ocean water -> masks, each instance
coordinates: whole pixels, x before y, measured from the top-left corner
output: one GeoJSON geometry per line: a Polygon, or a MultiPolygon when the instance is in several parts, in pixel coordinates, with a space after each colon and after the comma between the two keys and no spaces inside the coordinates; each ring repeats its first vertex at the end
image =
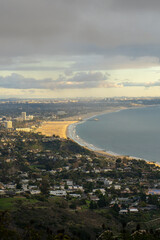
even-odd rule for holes
{"type": "Polygon", "coordinates": [[[76,125],[72,125],[72,135],[71,137],[82,145],[87,146],[93,149],[99,149],[119,155],[123,155],[132,156],[143,159],[151,161],[160,162],[160,106],[154,106],[150,107],[129,109],[119,111],[102,115],[96,116],[97,120],[96,122],[94,117],[76,125]]]}

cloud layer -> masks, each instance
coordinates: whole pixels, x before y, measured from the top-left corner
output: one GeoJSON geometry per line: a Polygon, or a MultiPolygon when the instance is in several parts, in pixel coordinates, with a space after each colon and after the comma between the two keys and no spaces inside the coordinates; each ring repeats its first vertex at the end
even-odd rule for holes
{"type": "Polygon", "coordinates": [[[88,89],[124,88],[139,87],[141,88],[160,87],[159,80],[155,80],[155,73],[148,75],[143,74],[143,69],[157,68],[157,73],[160,68],[160,30],[159,26],[160,18],[160,0],[94,0],[31,0],[0,0],[0,87],[8,89],[25,89],[54,90],[82,89],[87,94],[88,89]],[[137,71],[141,68],[140,78],[137,74],[130,74],[129,69],[137,71]],[[114,71],[128,71],[128,75],[124,74],[119,77],[114,71]],[[129,81],[123,80],[124,79],[129,79],[129,81]]]}
{"type": "Polygon", "coordinates": [[[54,80],[52,79],[41,79],[41,80],[33,78],[26,78],[21,75],[17,74],[12,74],[9,76],[4,77],[0,76],[0,87],[2,88],[19,89],[47,89],[51,90],[60,89],[80,89],[101,88],[113,88],[134,87],[151,87],[160,86],[160,80],[159,80],[152,82],[145,82],[119,81],[114,81],[114,82],[109,79],[110,75],[106,73],[107,74],[103,74],[100,72],[82,72],[74,75],[73,77],[61,76],[54,80]]]}
{"type": "Polygon", "coordinates": [[[160,2],[157,0],[139,0],[134,1],[122,0],[83,0],[79,1],[71,0],[45,0],[47,1],[39,0],[5,0],[7,1],[0,0],[0,49],[1,55],[6,56],[40,55],[51,54],[89,54],[93,53],[102,54],[118,54],[126,55],[126,54],[142,56],[147,55],[156,56],[160,54],[160,29],[157,24],[160,22],[160,2]]]}
{"type": "Polygon", "coordinates": [[[75,76],[69,77],[65,76],[67,75],[61,76],[54,80],[49,78],[38,80],[40,79],[30,78],[26,78],[23,76],[19,74],[12,74],[9,76],[4,77],[0,76],[0,87],[5,88],[26,89],[34,89],[32,88],[39,89],[51,89],[49,90],[58,89],[68,89],[81,88],[79,89],[88,88],[95,88],[100,87],[107,84],[107,80],[109,76],[106,72],[106,74],[102,74],[101,72],[93,72],[95,73],[89,72],[84,72],[80,73],[77,73],[73,75],[75,76]]]}

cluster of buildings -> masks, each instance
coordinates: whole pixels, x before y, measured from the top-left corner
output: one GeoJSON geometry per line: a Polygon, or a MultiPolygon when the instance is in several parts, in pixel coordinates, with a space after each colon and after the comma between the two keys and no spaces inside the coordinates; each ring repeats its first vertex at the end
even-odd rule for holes
{"type": "Polygon", "coordinates": [[[17,121],[24,121],[29,120],[33,120],[34,116],[32,115],[28,115],[27,117],[26,112],[22,112],[20,117],[16,118],[17,121]]]}
{"type": "MultiPolygon", "coordinates": [[[[13,127],[13,122],[11,118],[8,118],[8,119],[5,117],[4,117],[0,119],[6,129],[12,129],[13,127]]],[[[22,112],[20,117],[15,118],[14,120],[19,121],[26,121],[33,120],[34,116],[32,115],[28,115],[27,117],[26,112],[22,112]]]]}

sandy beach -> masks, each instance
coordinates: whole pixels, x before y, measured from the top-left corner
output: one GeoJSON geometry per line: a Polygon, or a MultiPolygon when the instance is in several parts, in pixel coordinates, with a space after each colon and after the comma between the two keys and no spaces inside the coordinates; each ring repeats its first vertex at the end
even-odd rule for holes
{"type": "Polygon", "coordinates": [[[43,122],[41,126],[35,130],[36,133],[39,132],[44,135],[47,136],[53,136],[53,134],[62,138],[67,138],[67,130],[68,126],[74,123],[76,123],[76,121],[49,121],[47,122],[43,122]]]}

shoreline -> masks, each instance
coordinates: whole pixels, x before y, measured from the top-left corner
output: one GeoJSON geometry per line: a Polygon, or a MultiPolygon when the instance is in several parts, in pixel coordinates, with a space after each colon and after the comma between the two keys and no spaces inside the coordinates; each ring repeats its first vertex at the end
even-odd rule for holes
{"type": "MultiPolygon", "coordinates": [[[[111,113],[116,112],[122,111],[123,110],[132,109],[132,107],[114,107],[110,108],[105,110],[106,111],[99,112],[95,112],[78,116],[76,116],[82,119],[80,120],[75,123],[68,125],[67,130],[67,137],[79,144],[79,145],[84,147],[89,150],[94,152],[99,155],[104,156],[111,159],[120,158],[124,158],[124,157],[128,158],[128,156],[120,155],[116,153],[109,151],[107,152],[102,149],[99,148],[90,143],[86,142],[77,135],[76,134],[76,126],[79,124],[81,124],[90,119],[95,118],[102,115],[111,113]]],[[[138,107],[133,107],[134,109],[137,108],[144,107],[142,106],[138,107]]]]}
{"type": "Polygon", "coordinates": [[[147,162],[149,164],[153,164],[158,167],[160,167],[160,164],[156,162],[152,162],[152,161],[136,157],[132,156],[124,155],[120,155],[116,153],[108,151],[109,152],[107,152],[102,149],[98,148],[92,144],[86,142],[77,135],[76,134],[76,126],[79,124],[81,124],[88,120],[98,116],[110,113],[117,112],[124,110],[140,108],[150,107],[152,106],[141,106],[137,107],[130,107],[114,108],[106,110],[100,113],[97,112],[84,115],[85,116],[75,123],[68,125],[66,132],[67,137],[79,144],[79,145],[84,147],[89,150],[94,152],[99,155],[104,156],[111,159],[120,158],[126,158],[129,160],[134,159],[139,160],[143,160],[147,162]]]}

